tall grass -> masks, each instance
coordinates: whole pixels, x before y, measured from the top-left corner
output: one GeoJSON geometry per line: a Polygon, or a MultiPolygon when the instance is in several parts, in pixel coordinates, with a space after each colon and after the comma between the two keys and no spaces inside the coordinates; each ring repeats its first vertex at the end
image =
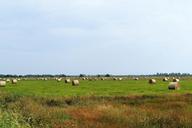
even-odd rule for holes
{"type": "Polygon", "coordinates": [[[1,107],[4,110],[2,119],[1,124],[2,127],[21,127],[48,128],[170,128],[174,127],[181,128],[188,128],[192,127],[192,94],[180,94],[176,95],[170,94],[168,95],[163,95],[159,96],[155,95],[126,96],[116,97],[100,97],[96,96],[84,97],[38,97],[21,96],[5,95],[0,98],[0,102],[5,104],[1,107]],[[15,112],[10,114],[9,111],[15,112]]]}
{"type": "Polygon", "coordinates": [[[21,115],[17,114],[18,113],[8,112],[4,111],[4,113],[1,109],[0,111],[0,128],[30,128],[30,125],[23,120],[21,115]]]}

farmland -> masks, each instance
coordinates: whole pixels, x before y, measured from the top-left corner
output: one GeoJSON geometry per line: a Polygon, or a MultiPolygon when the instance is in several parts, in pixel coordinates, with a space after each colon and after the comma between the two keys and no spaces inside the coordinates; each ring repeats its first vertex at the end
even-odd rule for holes
{"type": "Polygon", "coordinates": [[[192,127],[192,78],[182,78],[180,82],[181,88],[180,90],[168,90],[168,86],[169,82],[163,82],[161,78],[156,78],[157,82],[156,84],[149,84],[148,79],[143,79],[135,80],[131,79],[115,80],[110,79],[104,80],[80,80],[80,86],[74,86],[70,83],[64,83],[64,81],[59,82],[55,80],[20,80],[15,86],[9,83],[4,87],[0,87],[0,100],[1,106],[0,113],[0,127],[4,128],[9,127],[18,128],[16,127],[27,128],[141,128],[161,128],[180,127],[185,128],[192,127]]]}
{"type": "Polygon", "coordinates": [[[168,90],[168,83],[170,82],[163,82],[161,79],[157,80],[157,84],[153,85],[150,85],[146,79],[142,79],[144,80],[124,80],[120,81],[108,80],[103,81],[99,80],[95,81],[81,80],[80,82],[80,86],[76,87],[71,86],[70,82],[69,84],[62,82],[58,82],[55,80],[42,81],[38,80],[31,80],[21,81],[15,86],[10,83],[4,88],[0,90],[5,91],[18,95],[33,96],[42,96],[40,97],[47,96],[93,96],[117,96],[138,95],[147,94],[154,95],[158,94],[179,93],[188,93],[192,92],[192,79],[184,80],[179,83],[183,86],[181,90],[173,91],[168,90]]]}

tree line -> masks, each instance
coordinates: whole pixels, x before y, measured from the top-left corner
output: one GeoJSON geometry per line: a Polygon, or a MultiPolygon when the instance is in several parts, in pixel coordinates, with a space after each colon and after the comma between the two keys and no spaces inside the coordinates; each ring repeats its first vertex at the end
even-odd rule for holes
{"type": "Polygon", "coordinates": [[[147,77],[154,76],[159,77],[163,76],[170,77],[181,77],[192,76],[192,74],[188,73],[155,73],[157,74],[143,75],[121,75],[105,74],[89,75],[84,74],[76,75],[71,75],[59,74],[55,75],[49,74],[40,74],[42,75],[37,74],[33,75],[35,74],[23,75],[17,75],[5,74],[7,75],[3,74],[0,74],[0,77],[3,78],[15,78],[30,77],[36,78],[41,77],[51,77],[49,78],[54,77],[112,77],[116,76],[127,77],[147,77]]]}

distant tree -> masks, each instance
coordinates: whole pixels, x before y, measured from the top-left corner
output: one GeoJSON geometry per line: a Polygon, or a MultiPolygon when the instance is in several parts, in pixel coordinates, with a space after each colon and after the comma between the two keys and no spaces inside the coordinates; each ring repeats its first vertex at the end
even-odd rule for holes
{"type": "Polygon", "coordinates": [[[111,75],[110,74],[106,74],[105,77],[111,77],[111,75]]]}
{"type": "Polygon", "coordinates": [[[80,74],[79,77],[86,77],[86,75],[84,74],[80,74]]]}
{"type": "Polygon", "coordinates": [[[66,77],[66,75],[64,74],[60,74],[59,77],[66,77]]]}

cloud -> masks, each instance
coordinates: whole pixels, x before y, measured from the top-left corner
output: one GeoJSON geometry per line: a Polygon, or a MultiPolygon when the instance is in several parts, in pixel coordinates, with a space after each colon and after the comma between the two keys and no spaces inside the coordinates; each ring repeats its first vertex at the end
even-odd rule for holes
{"type": "Polygon", "coordinates": [[[127,0],[72,0],[35,0],[33,1],[20,0],[16,1],[0,1],[0,36],[1,40],[0,47],[1,58],[3,58],[4,65],[0,70],[6,72],[12,71],[19,72],[18,68],[24,72],[57,72],[61,71],[76,74],[84,72],[87,73],[97,73],[105,72],[121,74],[132,73],[167,72],[178,71],[186,72],[191,71],[190,66],[192,62],[187,58],[191,58],[191,37],[192,27],[191,8],[192,2],[188,0],[183,1],[177,0],[133,0],[135,1],[127,0]],[[10,60],[11,56],[18,56],[15,62],[10,60]],[[8,65],[5,63],[11,63],[8,65]],[[25,67],[23,70],[21,67],[25,67]],[[13,62],[15,66],[12,65],[13,62]]]}

